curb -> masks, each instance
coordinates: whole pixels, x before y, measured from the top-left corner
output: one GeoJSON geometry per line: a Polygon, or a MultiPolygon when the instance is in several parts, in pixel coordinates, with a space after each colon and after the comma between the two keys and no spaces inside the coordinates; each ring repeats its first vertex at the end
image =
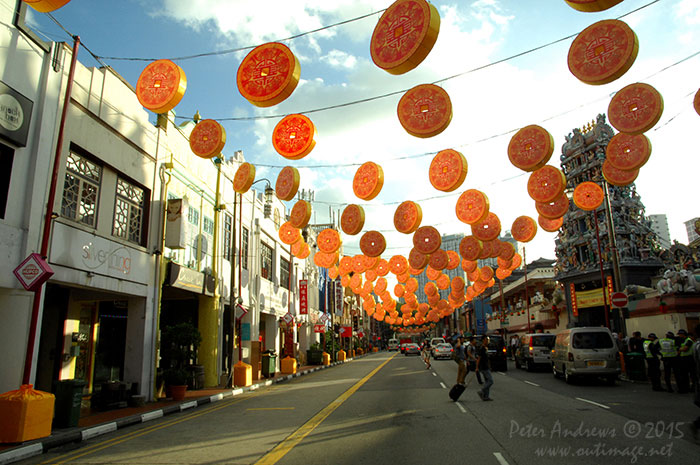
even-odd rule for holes
{"type": "Polygon", "coordinates": [[[7,464],[42,454],[53,448],[70,443],[85,441],[132,425],[143,423],[160,418],[164,416],[216,402],[288,380],[345,363],[353,360],[357,357],[347,359],[343,362],[334,362],[326,366],[321,366],[254,384],[245,387],[237,388],[213,395],[187,401],[144,413],[129,416],[110,422],[97,425],[54,434],[47,437],[32,441],[0,453],[0,465],[7,464]]]}

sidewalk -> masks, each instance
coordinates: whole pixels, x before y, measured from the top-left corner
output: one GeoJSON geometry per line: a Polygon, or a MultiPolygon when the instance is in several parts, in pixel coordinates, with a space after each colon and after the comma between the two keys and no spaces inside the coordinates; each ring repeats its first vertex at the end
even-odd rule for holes
{"type": "Polygon", "coordinates": [[[0,444],[0,465],[11,463],[34,456],[42,454],[48,450],[68,443],[86,440],[136,424],[147,422],[167,415],[211,403],[308,374],[353,360],[349,358],[344,362],[334,362],[327,366],[304,366],[298,369],[296,375],[276,373],[274,377],[257,381],[250,386],[230,389],[210,388],[198,390],[187,391],[183,401],[175,401],[168,399],[148,403],[142,407],[131,407],[99,412],[91,411],[80,418],[78,427],[59,429],[53,429],[51,436],[18,444],[0,444]]]}

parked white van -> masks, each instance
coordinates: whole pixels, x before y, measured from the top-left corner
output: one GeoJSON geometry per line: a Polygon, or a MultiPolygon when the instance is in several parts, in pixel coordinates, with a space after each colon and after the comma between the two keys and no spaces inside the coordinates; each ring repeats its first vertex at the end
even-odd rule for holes
{"type": "Polygon", "coordinates": [[[387,348],[389,351],[393,351],[398,350],[399,346],[399,340],[397,339],[389,339],[388,341],[387,348]]]}
{"type": "Polygon", "coordinates": [[[613,386],[617,378],[621,374],[619,356],[616,344],[609,329],[602,327],[582,327],[567,329],[559,333],[556,337],[551,359],[553,373],[555,377],[563,376],[567,383],[571,383],[574,378],[588,376],[604,377],[613,386]]]}

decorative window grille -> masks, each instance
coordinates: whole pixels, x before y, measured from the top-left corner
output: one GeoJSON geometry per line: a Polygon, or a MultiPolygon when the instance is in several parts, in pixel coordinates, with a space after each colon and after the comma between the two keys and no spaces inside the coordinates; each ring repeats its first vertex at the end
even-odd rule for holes
{"type": "Polygon", "coordinates": [[[248,229],[242,226],[241,249],[241,256],[242,268],[248,270],[248,261],[249,239],[249,234],[248,229]]]}
{"type": "Polygon", "coordinates": [[[102,167],[71,151],[67,160],[67,168],[65,177],[61,211],[61,216],[89,226],[96,227],[97,208],[102,171],[102,167]]]}
{"type": "Polygon", "coordinates": [[[290,289],[289,283],[290,275],[290,262],[284,258],[280,258],[280,286],[288,290],[290,289]]]}
{"type": "Polygon", "coordinates": [[[273,249],[265,243],[261,243],[261,276],[266,279],[272,280],[272,274],[273,270],[272,265],[273,249]]]}
{"type": "Polygon", "coordinates": [[[223,237],[223,246],[222,248],[223,258],[227,260],[232,261],[231,252],[231,247],[233,224],[233,217],[229,214],[225,213],[223,216],[224,220],[223,237]]]}
{"type": "Polygon", "coordinates": [[[117,181],[113,229],[113,235],[138,244],[142,244],[145,198],[145,194],[143,189],[119,177],[117,181]]]}

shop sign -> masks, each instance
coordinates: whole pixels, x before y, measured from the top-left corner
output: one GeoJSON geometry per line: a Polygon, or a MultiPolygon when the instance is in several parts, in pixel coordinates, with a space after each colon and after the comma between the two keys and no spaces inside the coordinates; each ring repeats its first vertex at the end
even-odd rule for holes
{"type": "Polygon", "coordinates": [[[329,322],[330,320],[330,315],[327,313],[323,313],[321,317],[320,316],[320,321],[325,324],[329,322]]]}
{"type": "Polygon", "coordinates": [[[335,285],[335,312],[337,316],[343,316],[343,288],[339,280],[336,280],[335,285]]]}
{"type": "Polygon", "coordinates": [[[241,326],[241,339],[244,341],[250,341],[251,339],[251,327],[250,323],[242,323],[241,326]]]}
{"type": "Polygon", "coordinates": [[[308,282],[305,278],[299,281],[299,314],[308,314],[308,282]]]}
{"type": "Polygon", "coordinates": [[[577,317],[579,316],[577,300],[576,292],[574,283],[570,283],[570,291],[572,310],[573,316],[577,317]]]}
{"type": "Polygon", "coordinates": [[[314,326],[314,333],[324,333],[325,331],[325,325],[323,324],[317,324],[315,325],[314,326]]]}
{"type": "Polygon", "coordinates": [[[287,312],[282,318],[282,319],[287,325],[291,324],[294,320],[294,316],[289,312],[287,312]]]}
{"type": "Polygon", "coordinates": [[[32,110],[33,102],[7,85],[0,81],[0,136],[6,139],[20,147],[25,147],[27,141],[32,110]]]}
{"type": "Polygon", "coordinates": [[[350,326],[341,326],[339,336],[342,338],[348,338],[352,337],[352,327],[350,326]]]}
{"type": "Polygon", "coordinates": [[[186,245],[186,239],[185,235],[186,229],[186,223],[184,219],[184,214],[187,210],[187,203],[185,199],[167,199],[166,230],[165,237],[165,246],[172,249],[184,249],[186,245]]]}
{"type": "Polygon", "coordinates": [[[25,289],[29,291],[35,291],[39,289],[43,283],[49,279],[54,273],[48,263],[37,253],[31,253],[13,272],[25,289]]]}
{"type": "Polygon", "coordinates": [[[204,282],[204,274],[200,272],[193,270],[175,263],[171,261],[169,272],[169,279],[168,284],[173,287],[197,293],[202,293],[204,282]]]}

